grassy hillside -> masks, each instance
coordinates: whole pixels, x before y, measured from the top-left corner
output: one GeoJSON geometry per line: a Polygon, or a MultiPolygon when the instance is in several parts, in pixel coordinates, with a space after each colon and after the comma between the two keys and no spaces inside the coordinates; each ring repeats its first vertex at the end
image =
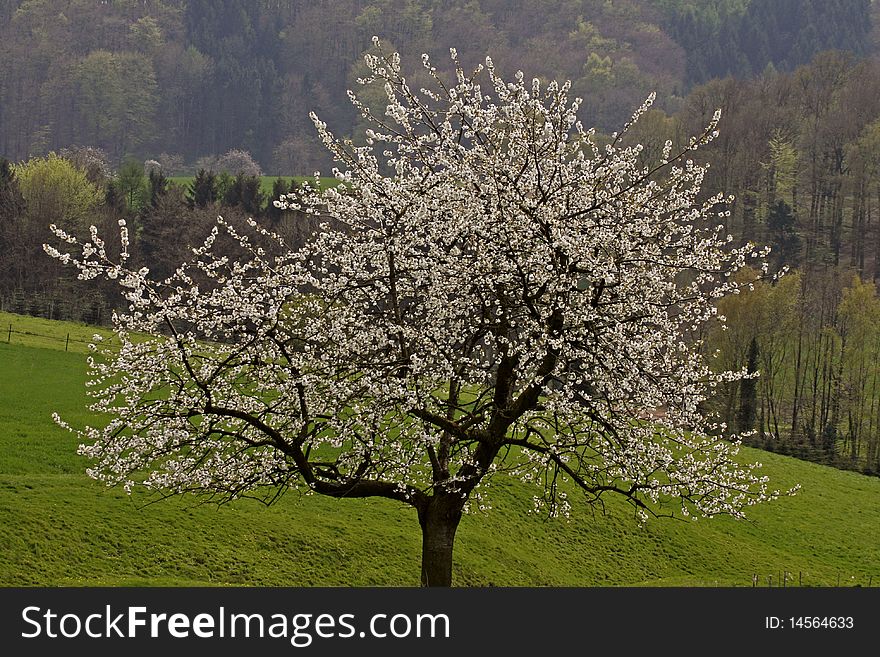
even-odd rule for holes
{"type": "MultiPolygon", "coordinates": [[[[420,535],[414,512],[382,500],[334,500],[291,493],[270,509],[247,500],[220,508],[187,498],[147,504],[147,498],[105,489],[82,474],[87,462],[75,454],[76,439],[52,425],[50,414],[55,409],[74,424],[87,423],[84,354],[47,348],[65,343],[15,333],[8,345],[3,332],[0,347],[0,585],[417,585],[420,535]]],[[[791,573],[796,586],[800,573],[806,585],[880,585],[880,545],[875,539],[880,520],[880,480],[748,449],[745,457],[762,461],[777,486],[803,485],[801,494],[754,509],[750,523],[721,518],[690,522],[654,520],[638,528],[628,507],[610,499],[606,515],[579,509],[570,522],[544,520],[528,513],[532,490],[512,480],[498,480],[490,489],[492,512],[466,517],[458,534],[454,580],[457,585],[516,585],[582,586],[609,585],[750,585],[755,573],[765,587],[769,575],[777,586],[782,570],[791,573]]],[[[56,335],[94,333],[94,329],[0,314],[0,326],[56,335]]]]}

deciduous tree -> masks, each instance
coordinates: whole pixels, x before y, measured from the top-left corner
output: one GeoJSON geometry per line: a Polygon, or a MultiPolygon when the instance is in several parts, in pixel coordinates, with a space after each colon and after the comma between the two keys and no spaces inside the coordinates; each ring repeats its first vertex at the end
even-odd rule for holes
{"type": "Polygon", "coordinates": [[[92,212],[102,202],[102,194],[99,188],[89,181],[85,172],[79,169],[71,162],[51,152],[46,158],[34,158],[15,167],[15,174],[21,194],[24,199],[28,216],[46,225],[50,223],[60,223],[72,227],[77,225],[85,226],[92,212]]]}
{"type": "Polygon", "coordinates": [[[759,255],[751,246],[733,249],[719,227],[723,197],[697,200],[704,171],[689,155],[714,136],[717,119],[676,153],[668,142],[655,169],[639,164],[640,146],[622,146],[618,136],[601,148],[576,117],[581,100],[568,98],[569,85],[499,77],[491,60],[471,74],[464,70],[453,51],[454,76],[447,80],[423,57],[433,87],[417,92],[402,78],[398,55],[367,55],[368,79],[386,88],[387,112],[379,117],[351,98],[372,125],[365,145],[337,139],[314,117],[321,138],[341,164],[338,188],[302,191],[295,204],[324,220],[319,232],[299,250],[286,249],[262,230],[253,235],[222,220],[192,259],[164,281],[129,266],[125,248],[115,261],[95,232],[84,242],[56,228],[63,249],[47,246],[50,255],[76,265],[84,278],[107,276],[120,282],[131,308],[114,318],[122,349],[91,360],[93,407],[107,423],[79,430],[83,454],[95,460],[88,473],[103,482],[175,493],[202,492],[224,499],[255,493],[269,500],[289,486],[338,498],[385,497],[414,508],[422,531],[421,584],[451,585],[455,533],[465,509],[486,504],[479,487],[501,473],[535,483],[535,504],[555,517],[574,503],[598,504],[608,495],[622,495],[639,515],[742,516],[746,507],[776,496],[756,469],[737,460],[738,439],[700,411],[713,387],[744,376],[744,371],[714,373],[688,337],[714,316],[714,299],[739,291],[734,272],[759,255]],[[242,257],[234,262],[214,250],[220,229],[237,238],[242,257]]]}

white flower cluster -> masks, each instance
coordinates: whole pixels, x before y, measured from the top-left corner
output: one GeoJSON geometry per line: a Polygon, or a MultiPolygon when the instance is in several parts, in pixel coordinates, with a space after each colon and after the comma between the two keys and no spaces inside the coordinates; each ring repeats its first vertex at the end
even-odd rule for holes
{"type": "MultiPolygon", "coordinates": [[[[455,496],[462,508],[477,485],[495,471],[513,473],[543,488],[537,499],[553,514],[566,513],[578,488],[592,503],[607,493],[622,493],[641,512],[740,516],[747,506],[776,496],[755,468],[736,462],[738,441],[700,412],[702,403],[717,384],[746,376],[744,372],[713,373],[690,336],[715,315],[714,299],[739,291],[733,272],[763,256],[751,245],[734,249],[718,227],[726,213],[721,196],[698,200],[705,170],[690,155],[714,137],[718,118],[676,153],[667,142],[661,163],[649,169],[640,160],[641,146],[625,145],[625,130],[606,141],[580,124],[568,84],[501,80],[492,62],[466,74],[453,50],[454,80],[445,81],[425,56],[422,60],[432,88],[410,89],[396,55],[367,55],[368,82],[383,85],[388,99],[384,116],[377,116],[352,93],[351,100],[371,126],[365,146],[336,138],[313,116],[320,137],[339,162],[338,186],[319,193],[317,183],[277,202],[325,218],[317,236],[298,252],[252,223],[260,239],[274,242],[283,255],[272,256],[222,219],[192,260],[163,282],[126,267],[127,254],[111,263],[95,231],[85,244],[57,229],[56,234],[77,256],[47,246],[49,254],[79,267],[82,278],[113,277],[125,289],[130,311],[113,317],[122,349],[118,354],[100,346],[91,361],[93,409],[111,420],[102,428],[84,428],[82,452],[96,460],[92,475],[111,484],[142,485],[174,492],[201,490],[231,496],[295,485],[334,496],[386,496],[423,508],[433,496],[455,496]],[[242,256],[234,260],[216,253],[215,242],[221,228],[237,240],[242,256]]],[[[653,96],[631,118],[634,123],[650,106],[653,96]]]]}

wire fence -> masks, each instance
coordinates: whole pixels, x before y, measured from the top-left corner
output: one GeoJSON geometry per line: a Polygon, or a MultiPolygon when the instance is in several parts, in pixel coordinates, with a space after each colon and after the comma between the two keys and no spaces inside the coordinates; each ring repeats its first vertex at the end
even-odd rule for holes
{"type": "Polygon", "coordinates": [[[836,584],[830,584],[825,580],[821,583],[817,583],[811,580],[810,574],[802,571],[796,573],[789,571],[781,570],[776,573],[761,575],[754,573],[752,577],[752,587],[779,587],[783,588],[827,586],[846,587],[873,587],[873,575],[859,576],[854,575],[849,577],[843,576],[838,572],[836,578],[836,584]]]}
{"type": "MultiPolygon", "coordinates": [[[[62,330],[54,333],[47,324],[51,323],[41,318],[35,318],[36,326],[26,320],[20,324],[15,321],[9,322],[10,314],[0,318],[0,344],[18,344],[23,346],[38,347],[85,353],[89,351],[89,345],[97,344],[100,351],[108,350],[120,351],[123,347],[120,338],[110,328],[84,325],[78,326],[69,325],[74,330],[70,330],[65,326],[61,326],[62,330]],[[99,336],[99,340],[95,340],[95,335],[99,336]]],[[[163,334],[128,333],[128,339],[137,344],[147,341],[169,337],[163,334]]],[[[227,354],[230,346],[216,341],[199,340],[198,344],[212,350],[227,354]]]]}
{"type": "MultiPolygon", "coordinates": [[[[91,337],[86,338],[80,335],[68,332],[52,335],[32,330],[15,328],[14,323],[9,323],[1,335],[5,334],[5,343],[10,344],[14,343],[29,346],[38,346],[62,349],[66,352],[71,351],[87,351],[89,346],[96,341],[91,337]]],[[[100,343],[101,348],[119,349],[122,347],[112,338],[102,336],[100,343]]]]}

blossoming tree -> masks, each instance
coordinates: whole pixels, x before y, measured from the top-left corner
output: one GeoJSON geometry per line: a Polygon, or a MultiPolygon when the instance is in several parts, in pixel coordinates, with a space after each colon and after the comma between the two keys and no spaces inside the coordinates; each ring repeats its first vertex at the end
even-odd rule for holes
{"type": "Polygon", "coordinates": [[[82,278],[116,278],[131,306],[113,317],[121,351],[97,347],[90,361],[93,407],[107,423],[80,429],[82,453],[95,460],[88,474],[111,485],[142,486],[168,493],[200,492],[231,499],[246,494],[274,495],[290,486],[337,498],[383,496],[414,508],[422,531],[421,584],[451,585],[455,530],[468,505],[483,505],[478,487],[494,475],[514,476],[536,485],[535,503],[551,515],[567,512],[576,497],[591,505],[607,495],[623,495],[641,515],[743,515],[745,507],[776,496],[751,466],[735,462],[738,441],[700,411],[715,385],[744,376],[743,372],[713,372],[701,356],[695,334],[715,313],[713,300],[739,290],[732,273],[760,254],[730,245],[719,224],[724,198],[697,199],[704,170],[687,156],[713,137],[718,115],[704,134],[674,151],[668,142],[657,166],[640,165],[640,146],[626,146],[621,132],[604,145],[576,119],[580,99],[568,99],[569,84],[502,80],[489,59],[473,73],[465,73],[453,51],[454,77],[447,80],[423,57],[432,88],[415,90],[406,83],[397,54],[368,56],[369,83],[384,84],[388,110],[377,116],[352,93],[350,98],[372,127],[363,146],[337,138],[313,115],[321,139],[341,164],[338,186],[321,193],[314,186],[282,201],[318,216],[320,229],[303,249],[289,250],[278,237],[251,225],[274,251],[221,219],[202,247],[167,280],[151,280],[148,270],[130,267],[123,225],[123,252],[115,259],[94,230],[85,241],[54,228],[64,248],[46,247],[50,255],[78,266],[82,278]],[[241,257],[222,256],[216,246],[221,231],[235,238],[241,257]]]}

